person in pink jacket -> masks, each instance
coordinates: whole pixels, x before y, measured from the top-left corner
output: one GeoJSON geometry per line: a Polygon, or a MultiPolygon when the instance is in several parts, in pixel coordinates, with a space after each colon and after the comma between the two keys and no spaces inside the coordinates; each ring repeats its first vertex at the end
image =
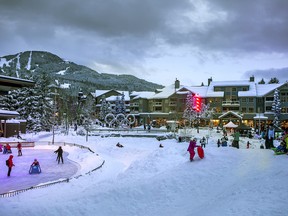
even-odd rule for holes
{"type": "Polygon", "coordinates": [[[195,157],[195,152],[194,150],[197,146],[198,147],[200,146],[196,144],[196,140],[194,137],[194,139],[190,141],[189,146],[187,150],[188,152],[189,150],[190,156],[190,161],[193,161],[194,155],[195,157]]]}

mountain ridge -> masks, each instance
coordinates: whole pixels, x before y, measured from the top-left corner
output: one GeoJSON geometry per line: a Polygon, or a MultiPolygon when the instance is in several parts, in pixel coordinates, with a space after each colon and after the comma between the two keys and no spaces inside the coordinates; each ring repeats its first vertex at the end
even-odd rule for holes
{"type": "Polygon", "coordinates": [[[124,74],[120,75],[114,74],[100,73],[86,66],[79,65],[71,61],[68,61],[52,53],[45,51],[26,51],[0,57],[0,74],[14,77],[34,80],[40,73],[45,73],[51,78],[51,84],[61,85],[62,84],[69,84],[71,89],[75,91],[80,90],[87,92],[93,92],[97,89],[110,90],[110,89],[130,91],[154,91],[157,89],[165,87],[155,83],[149,82],[131,75],[124,74]]]}

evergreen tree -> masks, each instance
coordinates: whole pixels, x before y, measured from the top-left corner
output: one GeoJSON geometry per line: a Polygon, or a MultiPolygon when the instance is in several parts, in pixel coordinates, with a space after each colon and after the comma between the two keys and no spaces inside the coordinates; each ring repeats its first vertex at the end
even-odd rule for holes
{"type": "Polygon", "coordinates": [[[274,99],[272,105],[272,110],[274,113],[273,125],[276,127],[279,127],[280,122],[279,119],[281,112],[281,103],[279,95],[279,90],[277,89],[275,89],[274,94],[274,99]]]}
{"type": "Polygon", "coordinates": [[[258,84],[265,84],[265,82],[263,78],[262,77],[261,81],[258,82],[258,84]]]}
{"type": "Polygon", "coordinates": [[[116,115],[120,113],[121,113],[120,100],[119,96],[117,96],[116,99],[115,103],[114,114],[116,115]]]}
{"type": "Polygon", "coordinates": [[[279,81],[275,76],[273,79],[272,77],[268,83],[269,84],[278,84],[279,82],[279,81]]]}
{"type": "Polygon", "coordinates": [[[107,102],[105,97],[103,95],[101,102],[101,106],[99,115],[99,119],[102,121],[104,120],[106,116],[109,112],[109,104],[107,102]]]}
{"type": "Polygon", "coordinates": [[[92,117],[93,109],[93,101],[86,101],[85,105],[82,110],[82,113],[80,114],[82,119],[82,124],[86,132],[86,141],[88,141],[88,135],[92,128],[93,120],[93,115],[92,117]]]}
{"type": "Polygon", "coordinates": [[[121,101],[120,99],[119,107],[120,113],[124,114],[125,116],[126,112],[125,99],[124,91],[121,96],[121,101]]]}

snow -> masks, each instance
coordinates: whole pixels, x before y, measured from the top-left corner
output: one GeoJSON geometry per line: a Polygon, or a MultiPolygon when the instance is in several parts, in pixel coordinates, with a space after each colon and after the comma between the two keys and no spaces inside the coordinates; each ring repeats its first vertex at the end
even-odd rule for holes
{"type": "MultiPolygon", "coordinates": [[[[240,137],[240,149],[229,147],[217,147],[216,142],[223,134],[208,130],[200,129],[200,133],[192,132],[195,137],[199,138],[211,134],[205,149],[205,158],[201,160],[196,154],[194,162],[190,162],[187,150],[188,142],[179,143],[174,139],[167,139],[159,142],[155,138],[139,137],[125,137],[125,135],[135,135],[127,130],[119,137],[106,137],[106,133],[99,136],[89,136],[86,143],[86,137],[77,136],[70,131],[68,136],[56,134],[54,141],[80,144],[88,147],[93,150],[94,154],[86,150],[68,146],[63,146],[66,156],[64,164],[57,164],[53,152],[58,145],[47,145],[52,139],[51,134],[43,133],[30,135],[26,135],[27,142],[33,140],[37,141],[35,148],[23,149],[23,157],[15,157],[15,165],[10,178],[5,176],[7,168],[3,167],[5,157],[1,154],[0,178],[1,188],[9,183],[12,189],[12,185],[24,185],[33,183],[34,179],[43,177],[43,181],[51,181],[45,176],[49,170],[52,177],[58,177],[56,173],[60,170],[65,174],[71,175],[70,183],[62,183],[39,189],[30,190],[11,197],[0,198],[2,202],[0,210],[0,215],[20,215],[24,216],[45,215],[102,215],[148,216],[161,215],[199,215],[203,216],[220,215],[245,215],[278,216],[287,215],[287,197],[288,189],[286,184],[288,176],[287,169],[287,155],[274,156],[273,150],[259,149],[261,140],[240,137]],[[27,181],[21,182],[24,175],[20,169],[21,163],[28,163],[28,168],[36,155],[42,166],[42,173],[38,175],[26,175],[27,181]],[[95,168],[105,159],[103,167],[86,175],[87,170],[95,168]],[[125,147],[119,148],[115,146],[118,141],[125,147]],[[252,148],[246,149],[248,139],[252,148]],[[72,177],[82,174],[78,179],[72,177]],[[160,142],[165,148],[159,148],[160,142]],[[73,168],[78,167],[78,172],[73,168]]],[[[150,133],[138,131],[137,136],[153,135],[152,130],[150,133]]],[[[234,139],[229,135],[229,143],[234,139]]],[[[7,141],[2,138],[1,142],[7,141]]]]}
{"type": "Polygon", "coordinates": [[[28,61],[26,67],[27,70],[30,70],[31,68],[32,52],[31,50],[30,53],[28,61]]]}
{"type": "Polygon", "coordinates": [[[56,73],[56,74],[61,75],[65,75],[65,74],[70,67],[68,67],[64,70],[62,70],[56,73]]]}

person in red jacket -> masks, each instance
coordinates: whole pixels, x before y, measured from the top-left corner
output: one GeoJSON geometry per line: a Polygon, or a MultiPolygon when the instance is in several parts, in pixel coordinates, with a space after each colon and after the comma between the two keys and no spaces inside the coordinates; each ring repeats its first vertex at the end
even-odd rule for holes
{"type": "Polygon", "coordinates": [[[9,143],[7,143],[6,146],[7,153],[12,153],[11,146],[10,147],[9,143]]]}
{"type": "Polygon", "coordinates": [[[18,142],[17,146],[18,152],[18,156],[22,156],[22,146],[20,142],[18,142]]]}
{"type": "Polygon", "coordinates": [[[8,161],[8,172],[7,176],[10,177],[10,174],[12,170],[12,167],[15,166],[12,159],[13,159],[13,155],[10,155],[8,161]]]}
{"type": "Polygon", "coordinates": [[[190,141],[189,146],[187,150],[188,152],[189,150],[190,156],[190,161],[193,161],[193,159],[195,155],[194,147],[195,148],[200,146],[196,144],[196,140],[194,137],[194,139],[190,141]]]}

